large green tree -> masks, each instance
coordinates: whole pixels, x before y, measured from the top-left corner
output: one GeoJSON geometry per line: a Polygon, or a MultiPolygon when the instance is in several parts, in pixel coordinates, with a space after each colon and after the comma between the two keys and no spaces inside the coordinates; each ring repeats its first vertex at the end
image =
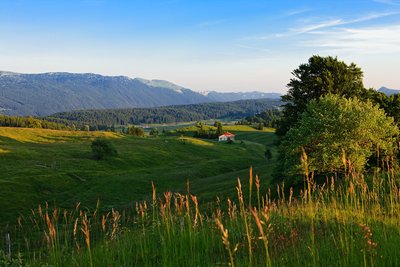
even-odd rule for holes
{"type": "Polygon", "coordinates": [[[346,98],[330,94],[309,102],[297,125],[289,130],[283,140],[281,148],[285,158],[284,167],[288,174],[298,174],[303,172],[300,159],[303,151],[308,155],[308,166],[310,172],[321,173],[341,173],[344,168],[344,159],[354,171],[363,171],[368,159],[378,150],[381,157],[394,153],[396,136],[400,133],[392,117],[387,117],[384,111],[369,101],[362,101],[355,98],[346,98]]]}
{"type": "Polygon", "coordinates": [[[288,84],[288,92],[282,98],[285,103],[284,107],[283,116],[276,134],[283,136],[290,128],[297,124],[301,113],[306,109],[308,102],[321,96],[328,94],[335,94],[346,97],[362,97],[366,91],[362,82],[363,74],[360,68],[353,63],[349,65],[339,60],[335,57],[323,57],[314,55],[310,58],[307,63],[301,65],[292,72],[293,77],[288,84]]]}

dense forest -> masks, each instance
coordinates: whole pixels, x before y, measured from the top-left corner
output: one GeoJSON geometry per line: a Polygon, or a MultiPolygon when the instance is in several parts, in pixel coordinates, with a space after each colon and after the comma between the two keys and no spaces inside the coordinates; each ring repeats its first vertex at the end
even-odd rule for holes
{"type": "Polygon", "coordinates": [[[9,127],[16,127],[33,128],[54,129],[59,130],[70,129],[74,129],[74,128],[71,123],[71,127],[61,123],[47,121],[47,120],[30,117],[25,117],[11,116],[1,115],[0,113],[0,126],[9,127]]]}
{"type": "Polygon", "coordinates": [[[272,109],[256,114],[252,116],[248,116],[243,119],[238,121],[237,124],[240,125],[246,125],[261,124],[262,127],[269,127],[276,128],[278,125],[282,115],[282,110],[279,108],[275,109],[272,109]]]}
{"type": "Polygon", "coordinates": [[[45,118],[51,121],[79,125],[77,126],[87,125],[98,128],[100,130],[105,129],[119,125],[138,124],[170,123],[205,120],[210,119],[240,119],[244,117],[249,116],[268,110],[275,109],[281,105],[281,101],[274,99],[258,99],[256,100],[243,100],[231,102],[217,103],[210,103],[149,108],[119,109],[95,110],[87,110],[58,113],[45,118]]]}

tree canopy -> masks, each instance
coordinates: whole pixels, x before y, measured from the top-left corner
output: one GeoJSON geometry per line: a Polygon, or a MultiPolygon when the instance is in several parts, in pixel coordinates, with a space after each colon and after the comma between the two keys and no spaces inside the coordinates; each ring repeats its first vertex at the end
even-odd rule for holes
{"type": "Polygon", "coordinates": [[[284,164],[288,174],[302,173],[300,160],[303,149],[308,157],[308,164],[309,170],[318,173],[340,173],[346,167],[351,167],[354,171],[359,171],[363,170],[369,157],[373,155],[375,151],[380,151],[380,156],[387,155],[393,153],[395,148],[395,141],[399,131],[394,122],[393,118],[386,116],[385,112],[376,105],[369,101],[362,101],[356,98],[351,98],[347,99],[336,95],[329,94],[316,100],[311,100],[307,106],[305,112],[301,115],[297,126],[291,128],[287,133],[283,140],[281,148],[285,156],[285,160],[284,164]]]}
{"type": "Polygon", "coordinates": [[[314,55],[309,59],[307,63],[301,65],[292,72],[293,77],[288,84],[288,93],[281,98],[285,102],[282,120],[278,129],[277,134],[282,136],[293,126],[298,122],[301,113],[305,110],[307,105],[310,100],[317,99],[321,96],[328,94],[335,94],[346,97],[361,97],[365,92],[363,81],[362,82],[363,74],[362,70],[353,63],[349,65],[339,60],[335,57],[323,57],[314,55]]]}

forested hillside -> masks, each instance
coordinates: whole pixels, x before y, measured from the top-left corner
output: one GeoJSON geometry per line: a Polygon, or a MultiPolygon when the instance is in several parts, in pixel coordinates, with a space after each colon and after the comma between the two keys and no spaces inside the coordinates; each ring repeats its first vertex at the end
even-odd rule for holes
{"type": "Polygon", "coordinates": [[[233,102],[217,103],[210,103],[162,107],[154,108],[117,109],[97,110],[86,110],[58,113],[45,118],[56,122],[71,123],[78,125],[82,125],[86,124],[92,126],[96,126],[100,129],[117,125],[137,124],[170,123],[214,119],[223,119],[225,118],[238,119],[249,116],[272,109],[275,109],[281,105],[281,101],[273,99],[260,99],[256,100],[242,100],[233,102]]]}

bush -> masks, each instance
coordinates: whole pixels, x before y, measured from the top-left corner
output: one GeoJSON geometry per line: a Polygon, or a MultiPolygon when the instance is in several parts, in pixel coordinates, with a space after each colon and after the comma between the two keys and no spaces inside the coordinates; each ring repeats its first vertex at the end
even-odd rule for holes
{"type": "Polygon", "coordinates": [[[128,134],[130,135],[142,137],[144,136],[144,129],[140,127],[130,126],[132,127],[128,127],[128,134]]]}
{"type": "Polygon", "coordinates": [[[154,137],[157,137],[159,134],[159,132],[157,128],[152,128],[150,132],[150,135],[154,137]]]}
{"type": "Polygon", "coordinates": [[[324,173],[342,173],[349,165],[353,171],[361,172],[366,165],[368,158],[377,153],[381,159],[393,155],[396,148],[395,144],[399,131],[394,122],[393,118],[386,116],[384,111],[370,102],[364,102],[354,98],[348,99],[334,95],[327,95],[317,100],[312,100],[307,106],[306,110],[301,116],[298,125],[290,129],[283,140],[281,148],[286,159],[284,163],[286,170],[293,170],[298,173],[304,173],[304,167],[300,159],[305,152],[307,156],[307,168],[309,172],[324,173]]]}
{"type": "Polygon", "coordinates": [[[107,157],[112,157],[117,155],[117,151],[113,144],[109,140],[101,138],[98,138],[93,141],[91,145],[92,153],[94,159],[99,160],[103,159],[107,157]]]}

